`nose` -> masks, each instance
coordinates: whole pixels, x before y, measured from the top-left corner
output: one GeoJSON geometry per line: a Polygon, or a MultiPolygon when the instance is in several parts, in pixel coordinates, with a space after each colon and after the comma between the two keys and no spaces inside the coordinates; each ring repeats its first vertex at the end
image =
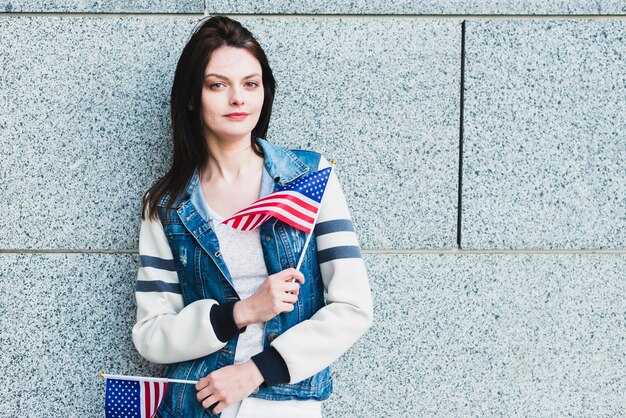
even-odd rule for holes
{"type": "Polygon", "coordinates": [[[243,94],[242,89],[236,86],[232,88],[231,93],[230,99],[231,105],[234,105],[239,106],[243,104],[243,94]]]}

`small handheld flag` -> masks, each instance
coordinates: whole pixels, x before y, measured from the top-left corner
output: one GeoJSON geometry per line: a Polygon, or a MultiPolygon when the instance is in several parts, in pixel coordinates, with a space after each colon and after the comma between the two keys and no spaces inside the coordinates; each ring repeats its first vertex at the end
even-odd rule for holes
{"type": "Polygon", "coordinates": [[[255,229],[268,219],[274,217],[306,233],[312,233],[332,167],[328,167],[306,176],[260,199],[226,219],[221,223],[242,231],[249,231],[255,229]]]}
{"type": "Polygon", "coordinates": [[[153,418],[162,400],[167,387],[167,382],[147,380],[135,380],[115,379],[107,378],[106,383],[105,408],[106,418],[124,418],[128,417],[137,418],[153,418]]]}

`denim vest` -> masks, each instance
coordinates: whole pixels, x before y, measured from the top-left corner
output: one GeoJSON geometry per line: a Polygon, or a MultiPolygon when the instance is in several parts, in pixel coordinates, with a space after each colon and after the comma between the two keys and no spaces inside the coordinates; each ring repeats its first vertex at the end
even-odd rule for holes
{"type": "MultiPolygon", "coordinates": [[[[232,279],[220,251],[218,240],[212,228],[209,215],[204,209],[197,170],[188,182],[185,190],[169,210],[165,206],[170,196],[164,196],[158,204],[157,211],[173,254],[185,306],[201,299],[213,299],[220,303],[241,300],[233,287],[232,279]]],[[[315,236],[310,239],[300,271],[305,275],[305,283],[301,287],[293,311],[280,314],[266,322],[264,330],[264,349],[269,347],[271,341],[293,326],[309,318],[324,305],[324,289],[317,259],[315,236]]],[[[265,160],[261,188],[261,197],[303,176],[316,171],[320,160],[320,153],[296,150],[290,151],[257,137],[257,142],[263,150],[265,160]]],[[[261,244],[266,267],[270,275],[290,267],[295,267],[303,249],[306,238],[305,233],[275,218],[271,218],[260,227],[261,244]]],[[[262,386],[249,396],[272,400],[307,399],[323,400],[329,397],[333,388],[329,367],[296,384],[280,384],[267,388],[262,386]]],[[[220,415],[203,409],[197,399],[194,385],[175,383],[170,383],[156,415],[163,418],[198,417],[216,417],[220,415]]],[[[169,365],[167,374],[168,378],[191,380],[197,380],[215,370],[233,364],[238,336],[234,336],[221,350],[201,358],[169,365]]]]}

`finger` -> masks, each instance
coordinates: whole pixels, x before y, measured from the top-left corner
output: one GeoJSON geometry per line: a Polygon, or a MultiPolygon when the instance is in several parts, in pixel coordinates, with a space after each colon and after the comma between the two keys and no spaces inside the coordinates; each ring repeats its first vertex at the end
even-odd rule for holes
{"type": "Polygon", "coordinates": [[[293,268],[289,268],[279,272],[283,275],[280,276],[283,281],[288,281],[294,279],[299,282],[303,284],[304,282],[304,274],[299,271],[293,268]]]}
{"type": "Polygon", "coordinates": [[[298,292],[300,288],[300,284],[299,284],[296,282],[286,282],[284,285],[284,291],[287,292],[298,292]]]}
{"type": "Polygon", "coordinates": [[[208,409],[213,413],[217,413],[221,412],[222,408],[221,407],[219,411],[216,411],[216,408],[221,405],[221,402],[217,401],[219,402],[216,402],[211,405],[210,405],[208,409]]]}
{"type": "Polygon", "coordinates": [[[286,293],[283,297],[283,302],[289,303],[291,304],[295,303],[298,299],[298,297],[297,296],[290,293],[286,293]]]}
{"type": "Polygon", "coordinates": [[[196,397],[199,402],[202,402],[206,399],[212,395],[212,390],[208,387],[206,387],[196,393],[196,397]]]}
{"type": "Polygon", "coordinates": [[[222,412],[228,407],[231,405],[225,403],[224,401],[221,401],[217,404],[213,405],[209,408],[214,414],[218,414],[222,412]]]}
{"type": "Polygon", "coordinates": [[[292,277],[296,280],[302,284],[304,284],[305,280],[303,273],[297,270],[295,272],[296,274],[292,277]]]}
{"type": "Polygon", "coordinates": [[[211,395],[203,400],[201,403],[203,408],[206,409],[215,407],[219,402],[219,400],[216,395],[211,395]]]}
{"type": "Polygon", "coordinates": [[[290,312],[294,310],[294,305],[289,303],[283,303],[282,306],[282,312],[290,312]]]}
{"type": "Polygon", "coordinates": [[[208,378],[204,377],[200,379],[199,380],[195,385],[195,389],[199,391],[207,386],[208,386],[209,380],[208,378]]]}

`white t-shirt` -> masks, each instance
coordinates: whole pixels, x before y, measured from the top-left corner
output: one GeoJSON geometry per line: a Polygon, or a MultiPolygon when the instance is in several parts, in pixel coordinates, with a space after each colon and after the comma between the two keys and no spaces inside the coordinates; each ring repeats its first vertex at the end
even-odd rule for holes
{"type": "MultiPolygon", "coordinates": [[[[225,219],[208,206],[205,199],[203,199],[206,211],[212,219],[211,224],[220,244],[220,250],[232,279],[235,290],[241,299],[251,297],[268,276],[260,241],[260,228],[250,231],[240,231],[220,223],[225,219]]],[[[321,402],[313,400],[298,401],[294,400],[286,401],[274,401],[252,398],[245,398],[223,411],[222,418],[236,417],[240,415],[248,417],[253,410],[258,417],[285,417],[314,418],[321,417],[321,402]]],[[[236,347],[234,364],[239,364],[246,361],[263,350],[264,323],[249,324],[244,332],[239,335],[236,347]]]]}
{"type": "MultiPolygon", "coordinates": [[[[235,290],[242,300],[252,296],[268,276],[260,241],[260,230],[244,231],[237,230],[221,223],[225,218],[218,214],[206,204],[206,199],[205,204],[207,211],[212,218],[212,226],[220,245],[220,250],[232,279],[235,290]]],[[[261,352],[263,348],[264,323],[249,324],[244,332],[239,334],[235,354],[234,364],[239,364],[249,360],[252,356],[261,352]]]]}

